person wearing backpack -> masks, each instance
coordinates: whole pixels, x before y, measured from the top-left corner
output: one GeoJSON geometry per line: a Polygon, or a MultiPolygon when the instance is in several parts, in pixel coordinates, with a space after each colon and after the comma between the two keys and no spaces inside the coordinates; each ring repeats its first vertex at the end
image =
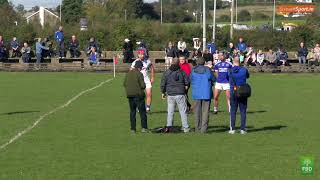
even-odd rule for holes
{"type": "Polygon", "coordinates": [[[167,98],[168,107],[167,124],[168,131],[169,133],[173,125],[174,114],[176,103],[177,105],[180,113],[182,125],[182,130],[183,128],[184,133],[188,133],[190,130],[188,123],[188,119],[187,114],[188,113],[187,102],[186,90],[188,89],[189,85],[189,79],[185,72],[184,71],[180,69],[179,62],[177,59],[173,59],[170,68],[166,71],[164,72],[162,77],[161,84],[162,99],[166,99],[167,98]]]}
{"type": "Polygon", "coordinates": [[[241,118],[241,128],[240,133],[242,134],[246,134],[246,119],[247,109],[248,99],[251,95],[251,89],[249,85],[247,83],[247,79],[249,78],[249,74],[248,70],[244,67],[240,66],[240,62],[239,57],[234,57],[233,62],[233,66],[229,72],[227,76],[228,81],[229,79],[230,87],[230,108],[231,106],[230,115],[230,129],[229,134],[235,134],[235,127],[236,115],[238,107],[239,106],[241,118]]]}

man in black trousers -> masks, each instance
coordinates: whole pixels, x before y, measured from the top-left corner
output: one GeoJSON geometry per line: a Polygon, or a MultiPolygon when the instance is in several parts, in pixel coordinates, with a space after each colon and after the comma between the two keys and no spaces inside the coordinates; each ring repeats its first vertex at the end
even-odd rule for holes
{"type": "Polygon", "coordinates": [[[131,132],[135,133],[136,131],[136,109],[138,108],[140,114],[141,122],[142,129],[141,132],[144,133],[148,132],[147,119],[146,111],[145,98],[145,92],[144,92],[146,87],[142,73],[140,72],[143,67],[143,65],[141,61],[137,61],[135,64],[134,68],[128,72],[126,76],[124,81],[124,85],[129,103],[130,109],[131,132]]]}

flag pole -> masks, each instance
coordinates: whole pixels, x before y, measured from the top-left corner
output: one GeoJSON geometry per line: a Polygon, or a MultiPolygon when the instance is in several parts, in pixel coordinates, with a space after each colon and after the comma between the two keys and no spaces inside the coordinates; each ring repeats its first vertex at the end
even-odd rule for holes
{"type": "Polygon", "coordinates": [[[114,56],[113,61],[113,73],[114,71],[113,75],[114,73],[114,79],[116,76],[116,61],[115,63],[116,58],[115,57],[117,56],[114,56]]]}

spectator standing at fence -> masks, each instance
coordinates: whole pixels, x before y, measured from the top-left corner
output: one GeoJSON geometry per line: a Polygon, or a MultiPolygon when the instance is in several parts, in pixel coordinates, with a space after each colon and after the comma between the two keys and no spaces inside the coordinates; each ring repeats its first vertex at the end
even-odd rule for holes
{"type": "Polygon", "coordinates": [[[142,130],[140,131],[144,133],[148,132],[147,117],[145,105],[145,95],[144,91],[146,87],[146,83],[145,85],[143,74],[139,72],[143,69],[143,65],[142,61],[137,61],[132,69],[128,72],[126,76],[125,75],[124,85],[129,104],[130,110],[130,116],[131,132],[135,133],[136,131],[136,110],[138,109],[140,114],[142,130]]]}
{"type": "Polygon", "coordinates": [[[95,47],[92,47],[91,52],[91,54],[89,56],[89,65],[91,66],[95,65],[99,65],[99,53],[97,52],[96,51],[95,47]]]}
{"type": "Polygon", "coordinates": [[[225,91],[226,95],[226,98],[228,106],[228,111],[230,111],[230,86],[229,82],[226,77],[227,77],[228,71],[231,69],[232,65],[230,62],[226,62],[225,55],[223,52],[220,52],[219,55],[220,62],[214,66],[215,76],[217,80],[215,85],[214,96],[214,113],[217,114],[218,112],[219,97],[222,91],[225,91]]]}
{"type": "Polygon", "coordinates": [[[306,62],[308,54],[308,50],[305,46],[304,42],[301,42],[300,45],[299,50],[298,48],[297,55],[299,60],[299,64],[302,65],[304,65],[305,67],[306,63],[306,62]]]}
{"type": "Polygon", "coordinates": [[[133,61],[134,56],[133,51],[133,45],[131,41],[127,38],[124,40],[123,49],[123,58],[124,56],[123,62],[126,63],[132,63],[133,61]]]}
{"type": "Polygon", "coordinates": [[[42,62],[43,58],[42,53],[43,50],[48,50],[50,49],[42,45],[41,38],[38,38],[36,45],[36,63],[38,63],[38,64],[42,62]]]}
{"type": "Polygon", "coordinates": [[[210,42],[212,43],[208,43],[206,49],[208,49],[208,52],[213,55],[216,51],[217,49],[217,48],[214,42],[210,42]]]}
{"type": "Polygon", "coordinates": [[[58,31],[55,32],[55,39],[57,43],[58,47],[58,50],[59,58],[65,58],[65,52],[64,35],[63,28],[61,25],[58,30],[58,31]]]}
{"type": "Polygon", "coordinates": [[[245,98],[237,97],[235,93],[235,87],[243,86],[247,83],[246,81],[249,77],[249,73],[247,69],[244,67],[240,66],[240,62],[238,57],[235,57],[234,60],[232,69],[228,72],[227,76],[231,89],[230,101],[231,105],[230,116],[230,129],[229,134],[235,134],[235,127],[236,115],[238,107],[240,108],[241,122],[240,133],[242,134],[246,134],[246,120],[247,108],[248,98],[245,98]]]}
{"type": "Polygon", "coordinates": [[[169,45],[165,48],[165,62],[167,67],[168,67],[172,64],[172,60],[177,57],[178,57],[178,53],[176,48],[174,46],[172,42],[171,41],[167,44],[169,45]]]}
{"type": "Polygon", "coordinates": [[[143,49],[139,49],[141,50],[137,50],[138,58],[132,63],[131,68],[133,69],[137,61],[141,61],[143,65],[141,72],[142,73],[144,77],[144,81],[146,85],[146,96],[147,94],[146,103],[146,108],[147,112],[151,111],[152,95],[152,86],[154,82],[154,78],[155,74],[154,67],[151,61],[150,60],[145,58],[145,53],[143,49]]]}
{"type": "Polygon", "coordinates": [[[278,62],[277,64],[277,59],[275,51],[274,53],[273,50],[270,48],[266,54],[265,59],[267,63],[267,64],[271,64],[272,65],[277,66],[278,62]]]}
{"type": "Polygon", "coordinates": [[[193,110],[195,114],[195,131],[197,132],[206,133],[208,128],[210,107],[212,96],[213,96],[212,87],[215,81],[215,78],[212,72],[208,67],[204,66],[205,62],[203,58],[201,57],[197,59],[197,66],[193,68],[190,78],[191,82],[192,93],[192,97],[194,100],[194,105],[193,110]]]}
{"type": "Polygon", "coordinates": [[[18,42],[16,37],[13,37],[13,39],[10,44],[12,51],[12,55],[11,56],[12,58],[17,57],[19,57],[19,42],[18,42]]]}
{"type": "Polygon", "coordinates": [[[6,58],[6,50],[4,41],[2,36],[0,36],[0,59],[2,59],[6,58]]]}
{"type": "Polygon", "coordinates": [[[26,42],[23,44],[23,48],[22,46],[21,50],[23,63],[29,63],[29,62],[31,58],[31,49],[26,42]]]}
{"type": "Polygon", "coordinates": [[[71,56],[71,58],[78,58],[80,54],[79,49],[79,42],[76,37],[75,35],[72,35],[71,39],[69,43],[69,48],[71,56]]]}
{"type": "Polygon", "coordinates": [[[237,46],[237,48],[240,53],[246,54],[247,52],[247,44],[245,43],[243,38],[241,37],[240,36],[237,46]]]}
{"type": "Polygon", "coordinates": [[[170,68],[164,72],[162,78],[160,87],[161,87],[162,96],[162,100],[167,98],[167,113],[168,111],[167,118],[167,127],[169,132],[173,125],[174,115],[175,109],[176,103],[177,105],[180,113],[183,131],[186,133],[190,131],[190,129],[188,123],[188,118],[187,114],[188,110],[186,94],[186,90],[188,89],[189,85],[189,79],[184,71],[180,69],[179,62],[177,59],[173,59],[170,68]]]}

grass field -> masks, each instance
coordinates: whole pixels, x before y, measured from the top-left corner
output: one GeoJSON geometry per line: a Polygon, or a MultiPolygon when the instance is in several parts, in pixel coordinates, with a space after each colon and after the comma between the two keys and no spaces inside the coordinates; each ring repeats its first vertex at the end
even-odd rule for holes
{"type": "MultiPolygon", "coordinates": [[[[251,180],[264,179],[269,180],[279,179],[283,180],[320,179],[319,169],[320,165],[319,107],[320,75],[312,74],[253,74],[250,82],[253,87],[253,95],[249,103],[248,126],[249,133],[243,136],[239,134],[231,135],[227,134],[229,121],[223,97],[221,103],[221,112],[217,115],[211,115],[209,133],[205,135],[193,133],[187,134],[133,134],[129,133],[128,107],[122,86],[123,75],[96,89],[81,96],[69,106],[46,117],[36,127],[16,141],[0,151],[0,179],[11,180],[27,179],[34,180],[57,180],[82,179],[86,180],[115,179],[186,179],[251,180]],[[301,176],[299,158],[306,155],[315,156],[315,174],[310,177],[301,176]]],[[[6,142],[13,136],[30,125],[42,115],[63,104],[82,91],[92,87],[107,79],[111,79],[111,75],[95,73],[0,73],[0,145],[6,142]]],[[[152,112],[148,117],[149,121],[149,129],[164,126],[166,121],[166,102],[160,100],[159,83],[159,75],[155,85],[152,112]]],[[[181,124],[177,113],[175,125],[181,124]]],[[[193,126],[193,116],[190,115],[189,123],[193,126]]]]}

